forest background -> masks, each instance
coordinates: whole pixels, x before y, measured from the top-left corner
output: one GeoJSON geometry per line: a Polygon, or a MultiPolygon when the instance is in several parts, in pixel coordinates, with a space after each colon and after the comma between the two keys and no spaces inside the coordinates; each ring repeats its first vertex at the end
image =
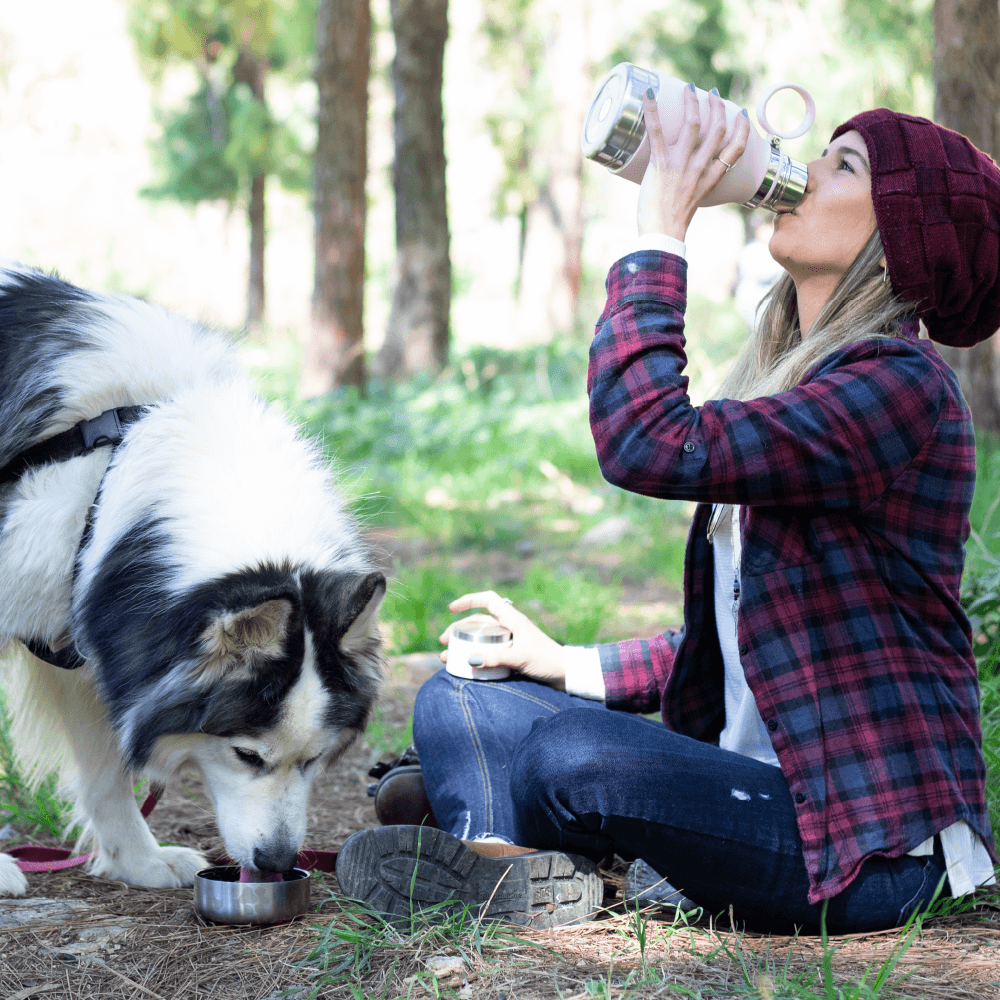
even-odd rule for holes
{"type": "MultiPolygon", "coordinates": [[[[462,0],[87,0],[40,0],[0,10],[0,253],[95,288],[140,295],[234,332],[247,365],[339,461],[345,485],[398,569],[386,621],[394,652],[431,648],[447,597],[467,586],[532,586],[557,600],[557,632],[578,635],[565,619],[584,607],[586,641],[663,627],[676,618],[682,543],[690,506],[629,496],[602,482],[586,425],[585,358],[608,267],[634,240],[636,188],[582,158],[578,134],[599,78],[621,59],[659,67],[753,108],[765,85],[782,80],[806,85],[817,98],[817,126],[784,148],[803,161],[818,155],[833,127],[858,109],[881,105],[945,120],[995,155],[1000,141],[1000,13],[982,0],[683,0],[667,5],[649,0],[462,0]]],[[[768,219],[733,205],[698,211],[689,233],[688,370],[695,403],[712,393],[749,331],[740,285],[768,219]]],[[[1000,337],[971,352],[952,352],[980,430],[980,466],[967,580],[980,609],[995,607],[1000,578],[1000,337]]],[[[799,98],[787,91],[774,99],[771,116],[789,129],[802,112],[799,98]]]]}
{"type": "MultiPolygon", "coordinates": [[[[633,243],[636,188],[580,156],[582,121],[602,74],[622,59],[656,66],[755,109],[757,95],[772,81],[799,82],[815,95],[819,112],[812,132],[784,147],[802,161],[818,155],[834,127],[859,109],[882,105],[947,121],[996,156],[1000,142],[1000,15],[997,4],[972,0],[682,0],[666,5],[650,0],[461,0],[41,0],[0,8],[0,255],[57,272],[83,286],[144,296],[232,332],[264,388],[325,444],[394,577],[383,620],[391,653],[433,650],[451,596],[490,586],[525,600],[562,641],[589,642],[655,633],[680,620],[680,574],[690,505],[631,496],[602,481],[589,437],[584,390],[587,342],[602,306],[605,270],[633,243]]],[[[760,264],[768,218],[733,205],[699,210],[689,232],[688,376],[696,404],[713,392],[750,330],[739,280],[760,264]]],[[[978,481],[965,594],[985,656],[1000,627],[1000,336],[973,352],[953,352],[980,432],[978,481]]],[[[789,129],[801,116],[800,98],[786,91],[772,102],[771,118],[789,129]]]]}
{"type": "MultiPolygon", "coordinates": [[[[818,101],[817,125],[783,148],[802,161],[818,156],[835,126],[860,109],[881,105],[930,117],[963,131],[995,157],[1000,151],[1000,14],[996,0],[579,0],[85,0],[0,4],[0,257],[44,268],[89,288],[140,295],[231,332],[266,393],[325,444],[340,481],[392,577],[381,620],[392,661],[391,685],[352,767],[404,748],[415,680],[426,676],[451,597],[488,586],[507,594],[560,642],[582,644],[656,633],[681,621],[681,567],[691,504],[628,495],[601,479],[589,430],[585,384],[588,342],[603,304],[603,276],[634,240],[637,189],[580,157],[582,119],[603,73],[621,59],[658,67],[753,109],[767,84],[785,80],[806,86],[818,101]]],[[[961,373],[978,423],[978,477],[963,595],[976,634],[993,827],[1000,816],[1000,336],[977,351],[948,357],[961,373]]],[[[750,331],[739,279],[760,265],[768,219],[732,205],[698,211],[689,233],[688,377],[695,404],[710,396],[750,331]]],[[[22,785],[0,724],[0,815],[22,836],[58,835],[62,804],[39,806],[22,785]]],[[[788,95],[774,99],[775,117],[786,129],[798,121],[802,104],[788,95]]]]}

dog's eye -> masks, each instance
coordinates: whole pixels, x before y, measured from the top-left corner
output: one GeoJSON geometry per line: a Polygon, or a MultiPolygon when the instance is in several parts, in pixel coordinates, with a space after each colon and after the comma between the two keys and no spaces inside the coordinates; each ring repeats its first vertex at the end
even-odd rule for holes
{"type": "Polygon", "coordinates": [[[239,759],[249,765],[258,768],[266,767],[265,762],[261,756],[253,751],[238,747],[233,747],[234,752],[239,759]]]}
{"type": "Polygon", "coordinates": [[[308,760],[302,765],[304,769],[309,767],[315,763],[319,760],[321,755],[312,758],[308,760]]]}

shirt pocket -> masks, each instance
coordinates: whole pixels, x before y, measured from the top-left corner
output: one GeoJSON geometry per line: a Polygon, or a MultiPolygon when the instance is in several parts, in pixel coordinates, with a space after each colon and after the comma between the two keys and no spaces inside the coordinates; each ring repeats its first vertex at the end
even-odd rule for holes
{"type": "Polygon", "coordinates": [[[748,520],[744,526],[744,544],[742,558],[742,571],[752,575],[767,573],[787,567],[816,563],[824,558],[824,548],[817,527],[809,513],[797,507],[754,507],[748,513],[748,520]]]}

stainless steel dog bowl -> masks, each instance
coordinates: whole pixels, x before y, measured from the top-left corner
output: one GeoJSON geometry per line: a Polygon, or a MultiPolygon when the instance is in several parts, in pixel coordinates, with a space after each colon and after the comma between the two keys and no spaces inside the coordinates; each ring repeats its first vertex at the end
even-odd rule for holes
{"type": "Polygon", "coordinates": [[[312,880],[310,872],[297,868],[285,873],[281,882],[243,883],[239,882],[240,870],[239,866],[224,866],[204,869],[196,873],[194,884],[194,901],[197,912],[208,920],[219,923],[236,924],[273,924],[286,922],[307,911],[309,907],[312,880]]]}

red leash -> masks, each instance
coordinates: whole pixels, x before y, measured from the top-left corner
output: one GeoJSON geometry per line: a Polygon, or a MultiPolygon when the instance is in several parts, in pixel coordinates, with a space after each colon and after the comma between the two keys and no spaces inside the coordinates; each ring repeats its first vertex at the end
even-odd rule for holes
{"type": "MultiPolygon", "coordinates": [[[[84,864],[96,856],[97,851],[74,857],[69,849],[35,846],[25,846],[11,849],[7,853],[16,858],[16,866],[23,872],[52,872],[84,864]]],[[[333,851],[305,850],[297,854],[296,867],[304,869],[331,873],[335,871],[337,852],[333,851]]],[[[141,815],[146,819],[156,806],[159,797],[154,793],[149,793],[141,808],[141,815]]],[[[236,864],[230,858],[212,859],[212,865],[225,866],[236,864]]]]}

